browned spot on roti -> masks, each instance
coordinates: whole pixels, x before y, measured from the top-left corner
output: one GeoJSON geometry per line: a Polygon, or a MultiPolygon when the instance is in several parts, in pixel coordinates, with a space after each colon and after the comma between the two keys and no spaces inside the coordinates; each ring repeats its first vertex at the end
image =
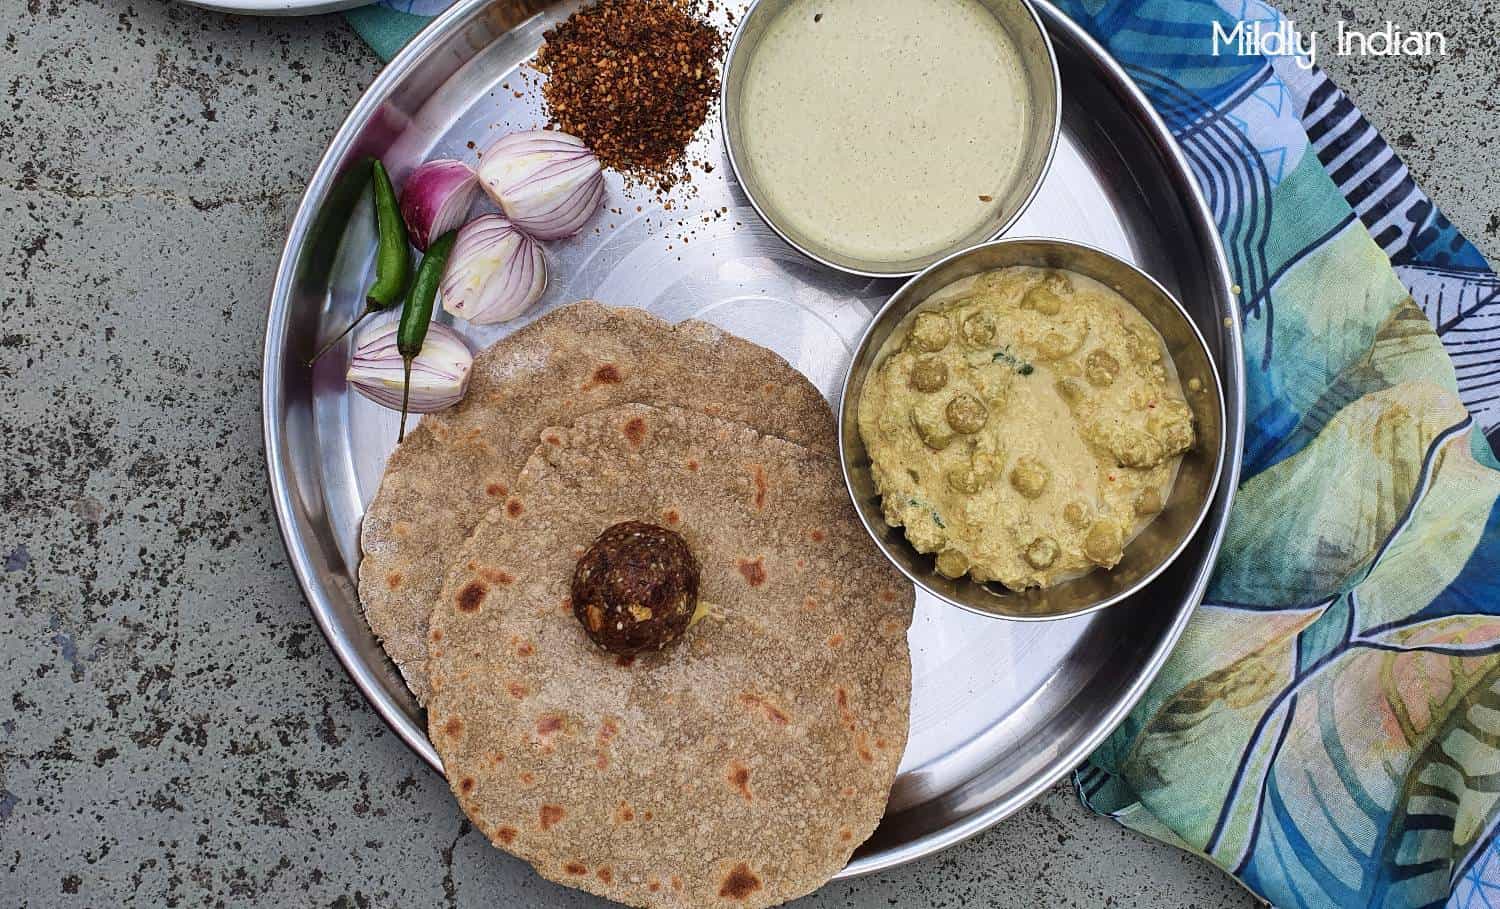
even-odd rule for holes
{"type": "Polygon", "coordinates": [[[489,760],[492,767],[497,766],[504,762],[505,758],[503,754],[499,752],[491,752],[489,755],[489,760]]]}
{"type": "Polygon", "coordinates": [[[480,571],[481,576],[492,583],[504,586],[512,583],[515,579],[513,575],[502,569],[482,568],[480,571]]]}
{"type": "Polygon", "coordinates": [[[534,781],[534,774],[528,771],[523,771],[518,776],[519,781],[524,784],[530,786],[534,781]]]}
{"type": "Polygon", "coordinates": [[[649,891],[654,893],[659,891],[661,888],[661,884],[659,880],[653,878],[647,881],[647,887],[649,891]]]}
{"type": "Polygon", "coordinates": [[[546,831],[562,821],[566,814],[563,808],[555,805],[543,804],[539,810],[539,825],[542,831],[546,831]]]}
{"type": "Polygon", "coordinates": [[[843,645],[845,639],[843,634],[839,633],[836,633],[827,639],[827,643],[829,647],[835,649],[843,645]]]}
{"type": "Polygon", "coordinates": [[[839,833],[840,840],[846,842],[852,839],[853,835],[853,831],[848,827],[841,827],[839,833]]]}
{"type": "Polygon", "coordinates": [[[509,517],[513,519],[517,518],[524,512],[524,505],[519,499],[511,498],[506,505],[506,512],[509,517]]]}
{"type": "Polygon", "coordinates": [[[644,821],[649,822],[653,819],[653,812],[649,810],[644,811],[642,816],[644,821]]]}
{"type": "Polygon", "coordinates": [[[670,877],[670,882],[673,889],[680,892],[684,889],[683,881],[679,876],[674,875],[670,877]]]}
{"type": "Polygon", "coordinates": [[[601,750],[596,755],[595,765],[597,769],[602,771],[608,769],[610,763],[608,754],[601,750]]]}
{"type": "Polygon", "coordinates": [[[553,714],[548,714],[542,716],[538,721],[536,726],[537,734],[542,737],[546,737],[554,734],[563,728],[564,724],[563,717],[553,714]]]}
{"type": "Polygon", "coordinates": [[[664,513],[664,517],[668,524],[673,525],[679,524],[681,520],[681,516],[678,510],[674,508],[668,508],[664,513]]]}
{"type": "Polygon", "coordinates": [[[848,694],[845,688],[841,686],[836,686],[835,697],[836,702],[841,712],[847,715],[848,711],[848,694]]]}
{"type": "Polygon", "coordinates": [[[845,797],[853,797],[856,793],[855,787],[851,786],[846,786],[841,790],[841,794],[845,797]]]}
{"type": "Polygon", "coordinates": [[[488,590],[486,585],[478,581],[472,581],[461,589],[457,597],[457,607],[460,612],[473,613],[478,611],[488,590]]]}
{"type": "Polygon", "coordinates": [[[753,464],[751,470],[752,477],[755,487],[753,502],[754,506],[757,511],[763,510],[766,493],[768,488],[764,470],[761,464],[753,464]]]}
{"type": "MultiPolygon", "coordinates": [[[[861,730],[857,730],[854,735],[855,743],[855,751],[861,760],[867,763],[873,762],[873,755],[868,745],[868,740],[865,732],[861,730]]],[[[855,728],[852,717],[847,724],[851,730],[855,728]]]]}
{"type": "Polygon", "coordinates": [[[598,742],[602,745],[606,745],[618,734],[619,728],[616,722],[611,718],[605,718],[601,723],[597,736],[598,742]]]}
{"type": "Polygon", "coordinates": [[[754,875],[746,863],[741,862],[733,868],[725,878],[718,892],[720,897],[743,901],[748,899],[751,894],[761,889],[761,880],[754,875]]]}
{"type": "Polygon", "coordinates": [[[615,814],[615,818],[618,823],[627,823],[633,821],[635,816],[633,808],[627,803],[622,801],[617,808],[615,814]]]}
{"type": "Polygon", "coordinates": [[[392,571],[387,577],[387,585],[389,590],[395,590],[399,588],[403,579],[402,573],[398,571],[392,571]]]}
{"type": "Polygon", "coordinates": [[[899,592],[889,588],[887,588],[881,592],[880,596],[883,601],[889,603],[895,603],[899,596],[899,592]]]}
{"type": "Polygon", "coordinates": [[[789,715],[765,698],[750,692],[741,693],[740,699],[745,705],[761,710],[774,724],[786,726],[789,722],[789,715]]]}
{"type": "Polygon", "coordinates": [[[758,557],[753,560],[737,559],[737,568],[748,584],[753,587],[760,586],[765,582],[766,576],[763,557],[758,557]]]}
{"type": "Polygon", "coordinates": [[[533,644],[528,641],[522,640],[516,644],[515,649],[516,654],[521,657],[527,657],[535,654],[535,648],[533,644]]]}
{"type": "Polygon", "coordinates": [[[449,718],[444,724],[443,728],[444,734],[451,738],[456,738],[462,735],[463,729],[463,724],[462,719],[456,715],[449,718]]]}
{"type": "Polygon", "coordinates": [[[597,368],[584,388],[586,389],[594,386],[620,384],[623,378],[618,367],[612,363],[607,363],[597,368]]]}
{"type": "Polygon", "coordinates": [[[527,687],[521,683],[512,681],[507,684],[507,690],[512,697],[517,700],[524,699],[529,693],[527,687]]]}
{"type": "Polygon", "coordinates": [[[565,870],[568,874],[576,876],[586,875],[589,872],[587,866],[581,863],[575,862],[570,862],[565,865],[565,870]]]}
{"type": "Polygon", "coordinates": [[[741,795],[747,801],[753,801],[753,797],[749,787],[750,769],[738,761],[731,761],[726,777],[728,781],[741,795]]]}
{"type": "Polygon", "coordinates": [[[613,879],[613,874],[612,869],[608,866],[602,866],[596,870],[596,875],[600,881],[606,884],[612,883],[613,879]]]}
{"type": "Polygon", "coordinates": [[[506,826],[501,826],[496,828],[495,833],[495,838],[499,840],[502,844],[509,845],[514,841],[517,835],[517,831],[514,827],[506,826]]]}
{"type": "Polygon", "coordinates": [[[471,794],[477,782],[471,777],[463,777],[459,783],[459,789],[461,794],[466,796],[471,794]]]}
{"type": "Polygon", "coordinates": [[[689,459],[687,462],[687,468],[691,471],[697,471],[700,465],[697,459],[689,459]]]}
{"type": "Polygon", "coordinates": [[[486,494],[496,498],[504,496],[508,493],[508,489],[505,484],[496,482],[488,484],[486,488],[486,494]]]}
{"type": "Polygon", "coordinates": [[[818,602],[813,597],[809,596],[804,598],[803,604],[803,608],[808,611],[815,611],[818,607],[818,602]]]}
{"type": "Polygon", "coordinates": [[[554,433],[548,433],[543,438],[544,442],[553,446],[558,446],[562,443],[560,437],[554,433]]]}
{"type": "Polygon", "coordinates": [[[810,539],[814,542],[821,542],[825,539],[825,535],[823,531],[819,529],[814,529],[809,533],[810,539]]]}
{"type": "Polygon", "coordinates": [[[640,417],[633,417],[624,424],[623,433],[632,446],[640,447],[645,441],[647,427],[644,419],[640,417]]]}
{"type": "Polygon", "coordinates": [[[398,537],[403,539],[409,537],[411,533],[412,527],[409,522],[399,521],[392,525],[391,529],[393,534],[398,537]]]}
{"type": "Polygon", "coordinates": [[[885,750],[888,746],[889,743],[883,738],[877,737],[875,741],[875,747],[879,750],[885,750]]]}
{"type": "Polygon", "coordinates": [[[441,629],[432,629],[430,636],[430,640],[433,642],[441,642],[443,638],[443,633],[441,629]]]}
{"type": "Polygon", "coordinates": [[[616,657],[616,666],[623,668],[628,668],[634,665],[636,659],[635,655],[620,655],[616,657]]]}

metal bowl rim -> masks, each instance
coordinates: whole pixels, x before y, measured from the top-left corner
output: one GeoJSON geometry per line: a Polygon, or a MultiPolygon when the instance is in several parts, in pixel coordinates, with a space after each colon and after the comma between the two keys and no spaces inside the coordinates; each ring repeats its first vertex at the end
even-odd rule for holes
{"type": "MultiPolygon", "coordinates": [[[[805,247],[790,235],[770,216],[745,179],[728,124],[730,104],[728,80],[724,77],[721,81],[719,111],[720,132],[733,176],[760,219],[785,242],[804,256],[824,266],[847,274],[872,278],[909,278],[920,274],[939,261],[973,246],[951,250],[933,263],[916,269],[865,269],[831,261],[805,247]]],[[[1061,74],[1055,49],[1047,28],[1031,0],[1013,0],[1019,3],[1040,35],[1045,52],[1051,77],[1053,113],[1047,135],[1047,151],[1030,189],[1019,206],[983,243],[999,239],[1022,217],[1038,195],[1053,162],[1060,139],[1062,116],[1061,74]]],[[[720,71],[727,76],[741,43],[746,26],[754,12],[766,0],[753,0],[737,24],[720,71]]]]}
{"type": "Polygon", "coordinates": [[[1227,444],[1225,396],[1218,363],[1197,325],[1180,300],[1150,274],[1122,258],[1096,246],[1062,238],[1039,236],[994,239],[945,256],[902,284],[872,317],[855,347],[841,389],[838,418],[839,461],[847,492],[864,528],[886,559],[913,583],[944,604],[992,619],[1023,622],[1049,622],[1089,615],[1118,604],[1139,593],[1177,560],[1190,544],[1211,511],[1225,465],[1227,444]],[[1148,282],[1170,303],[1192,331],[1192,335],[1210,365],[1221,430],[1209,485],[1196,514],[1174,547],[1151,570],[1124,588],[1084,607],[1066,612],[1043,615],[1008,614],[985,610],[948,597],[896,560],[864,511],[855,492],[845,441],[847,418],[859,402],[851,401],[850,388],[855,372],[853,364],[867,357],[873,334],[898,304],[908,305],[907,313],[925,302],[904,299],[911,287],[931,273],[981,251],[1026,243],[1069,247],[1109,259],[1148,282]]]}
{"type": "MultiPolygon", "coordinates": [[[[331,606],[302,543],[289,534],[298,525],[286,469],[278,454],[285,442],[276,405],[282,392],[281,357],[291,305],[290,290],[297,268],[297,254],[307,238],[321,201],[335,176],[333,168],[386,95],[453,28],[491,0],[459,0],[412,38],[371,83],[341,124],[317,164],[292,219],[272,287],[262,359],[262,431],[274,511],[291,567],[320,631],[349,676],[382,721],[426,763],[441,774],[442,764],[422,730],[412,723],[332,625],[331,606]]],[[[872,855],[856,857],[833,879],[848,879],[898,867],[967,841],[1020,809],[1067,775],[1120,724],[1156,677],[1192,615],[1192,606],[1179,606],[1177,619],[1167,628],[1133,683],[1114,704],[1095,729],[1019,787],[954,823],[872,855]]],[[[1147,98],[1116,59],[1084,29],[1046,0],[1028,0],[1034,11],[1046,9],[1050,28],[1066,33],[1103,69],[1110,73],[1117,88],[1130,99],[1136,115],[1190,186],[1182,201],[1193,210],[1212,254],[1209,266],[1228,295],[1235,285],[1210,206],[1194,181],[1188,159],[1147,98]]],[[[1225,336],[1230,350],[1223,366],[1238,407],[1232,423],[1225,426],[1226,440],[1244,438],[1244,393],[1242,319],[1232,294],[1219,300],[1227,322],[1225,336]]],[[[1182,598],[1184,605],[1201,600],[1223,540],[1243,457],[1237,447],[1228,452],[1227,470],[1220,480],[1225,512],[1207,545],[1204,568],[1182,598]]]]}

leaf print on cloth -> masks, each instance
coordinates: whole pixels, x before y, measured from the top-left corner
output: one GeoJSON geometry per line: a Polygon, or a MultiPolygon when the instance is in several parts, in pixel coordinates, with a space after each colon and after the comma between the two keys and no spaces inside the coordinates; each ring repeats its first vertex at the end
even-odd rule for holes
{"type": "MultiPolygon", "coordinates": [[[[1119,773],[1131,782],[1140,802],[1188,843],[1202,850],[1209,842],[1225,793],[1232,789],[1236,776],[1245,772],[1242,763],[1262,765],[1269,759],[1274,736],[1259,738],[1260,723],[1279,694],[1294,682],[1298,668],[1296,648],[1299,634],[1321,616],[1315,610],[1273,623],[1257,622],[1257,627],[1275,624],[1281,633],[1241,657],[1186,684],[1156,709],[1119,766],[1119,773]]],[[[1222,610],[1214,618],[1231,619],[1222,610]]],[[[1244,624],[1244,615],[1234,617],[1244,624]]]]}
{"type": "Polygon", "coordinates": [[[1232,520],[1209,598],[1214,601],[1257,605],[1308,604],[1339,594],[1358,582],[1407,512],[1439,435],[1467,418],[1455,394],[1441,386],[1425,383],[1404,383],[1360,399],[1340,412],[1306,449],[1243,483],[1236,504],[1236,515],[1257,515],[1255,520],[1232,520]]]}
{"type": "MultiPolygon", "coordinates": [[[[1192,631],[1233,647],[1217,669],[1211,650],[1186,639],[1157,683],[1176,694],[1155,703],[1145,726],[1121,728],[1129,747],[1110,758],[1116,780],[1129,784],[1137,805],[1194,851],[1202,851],[1280,905],[1422,905],[1447,894],[1452,873],[1482,835],[1500,792],[1500,699],[1492,669],[1500,667],[1500,616],[1467,613],[1494,581],[1467,576],[1478,547],[1499,544],[1484,532],[1497,523],[1500,475],[1475,462],[1469,450],[1473,423],[1451,402],[1460,422],[1434,433],[1424,447],[1410,429],[1396,434],[1424,453],[1410,486],[1411,506],[1391,526],[1368,571],[1333,600],[1312,609],[1269,611],[1205,604],[1192,631]],[[1232,635],[1227,623],[1252,616],[1256,623],[1232,635]]],[[[1433,401],[1451,393],[1427,384],[1404,383],[1355,403],[1329,425],[1358,416],[1373,426],[1420,403],[1436,413],[1433,401]]],[[[1320,507],[1336,511],[1343,501],[1329,496],[1320,507]]],[[[1137,809],[1125,803],[1122,820],[1137,809]]]]}
{"type": "Polygon", "coordinates": [[[1410,525],[1395,535],[1367,579],[1359,585],[1358,636],[1361,640],[1399,644],[1427,623],[1443,623],[1454,615],[1482,614],[1496,605],[1495,573],[1484,568],[1498,563],[1489,560],[1500,556],[1500,539],[1495,534],[1494,517],[1500,493],[1500,474],[1474,460],[1468,436],[1477,430],[1469,423],[1436,452],[1429,489],[1414,509],[1410,525]]]}
{"type": "Polygon", "coordinates": [[[1306,447],[1338,412],[1361,397],[1403,382],[1432,381],[1442,385],[1452,374],[1435,366],[1443,366],[1442,347],[1425,316],[1408,296],[1376,331],[1373,345],[1327,384],[1318,398],[1308,407],[1295,431],[1281,442],[1279,450],[1271,455],[1271,464],[1306,447]]]}
{"type": "Polygon", "coordinates": [[[1420,906],[1446,899],[1455,869],[1482,835],[1496,804],[1495,772],[1500,766],[1500,662],[1485,657],[1463,658],[1429,652],[1394,653],[1357,646],[1346,651],[1292,701],[1295,712],[1275,768],[1261,794],[1262,814],[1247,857],[1237,865],[1217,856],[1275,904],[1287,906],[1420,906]]]}

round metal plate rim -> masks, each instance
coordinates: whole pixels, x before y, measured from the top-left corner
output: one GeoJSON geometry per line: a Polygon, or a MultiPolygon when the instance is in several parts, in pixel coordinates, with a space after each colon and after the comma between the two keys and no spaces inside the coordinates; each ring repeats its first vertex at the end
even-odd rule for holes
{"type": "MultiPolygon", "coordinates": [[[[345,669],[378,714],[411,749],[441,773],[441,762],[422,730],[383,687],[381,679],[336,625],[332,602],[355,596],[347,577],[321,578],[307,539],[300,538],[302,512],[318,513],[325,503],[308,501],[296,475],[297,464],[282,423],[287,388],[286,347],[301,252],[312,233],[317,215],[337,176],[334,170],[347,155],[363,128],[402,81],[445,41],[449,32],[467,25],[491,0],[460,0],[415,37],[377,78],[354,106],[320,160],[292,222],[274,283],[263,350],[263,429],[274,508],[292,566],[321,631],[345,669]]],[[[1224,432],[1237,446],[1221,475],[1222,497],[1230,496],[1238,482],[1240,461],[1237,444],[1244,434],[1242,358],[1238,309],[1228,290],[1233,284],[1209,207],[1192,183],[1187,161],[1161,120],[1119,64],[1083,30],[1044,0],[1029,0],[1055,37],[1060,32],[1089,55],[1116,83],[1110,87],[1139,117],[1156,152],[1175,168],[1191,223],[1199,226],[1212,261],[1202,264],[1226,296],[1214,305],[1223,310],[1225,354],[1220,361],[1226,392],[1237,396],[1224,432]]],[[[1139,700],[1176,642],[1193,609],[1183,605],[1132,683],[1114,702],[1097,727],[1045,762],[1045,769],[1023,779],[1024,785],[936,830],[920,834],[893,847],[855,858],[840,874],[841,879],[887,869],[939,851],[983,831],[1036,797],[1086,758],[1139,700]]],[[[1205,562],[1211,566],[1223,537],[1224,521],[1220,521],[1204,544],[1205,562]]],[[[1209,577],[1205,566],[1185,593],[1183,604],[1199,602],[1209,577]]]]}

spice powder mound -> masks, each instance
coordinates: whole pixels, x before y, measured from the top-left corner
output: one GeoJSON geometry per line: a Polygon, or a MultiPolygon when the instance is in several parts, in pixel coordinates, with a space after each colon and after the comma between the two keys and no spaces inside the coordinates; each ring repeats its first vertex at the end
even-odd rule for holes
{"type": "Polygon", "coordinates": [[[534,67],[549,77],[541,88],[548,115],[557,127],[584,140],[606,166],[665,191],[688,177],[686,150],[717,100],[723,36],[704,19],[713,6],[687,0],[601,0],[580,10],[546,34],[534,67]]]}

